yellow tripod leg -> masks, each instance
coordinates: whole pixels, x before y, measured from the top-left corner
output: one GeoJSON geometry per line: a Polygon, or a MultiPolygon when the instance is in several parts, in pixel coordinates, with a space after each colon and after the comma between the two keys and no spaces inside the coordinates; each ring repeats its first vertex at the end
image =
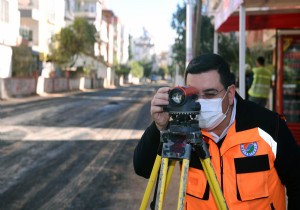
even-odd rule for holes
{"type": "Polygon", "coordinates": [[[142,202],[140,206],[140,210],[146,210],[151,193],[154,185],[155,184],[159,169],[161,163],[161,159],[162,159],[160,155],[157,155],[155,161],[150,177],[147,185],[146,190],[144,194],[142,202]]]}
{"type": "Polygon", "coordinates": [[[169,186],[172,175],[175,167],[176,161],[172,160],[171,160],[168,168],[167,177],[165,191],[165,195],[167,191],[169,186]]]}
{"type": "Polygon", "coordinates": [[[213,196],[215,199],[219,210],[228,210],[225,199],[223,195],[215,173],[213,168],[211,164],[210,158],[200,159],[201,163],[203,167],[205,174],[208,180],[209,185],[212,191],[213,196]]]}
{"type": "Polygon", "coordinates": [[[183,159],[182,163],[181,172],[180,182],[179,189],[179,193],[177,206],[177,210],[183,210],[184,208],[186,192],[186,186],[188,174],[189,164],[189,159],[183,159]]]}
{"type": "Polygon", "coordinates": [[[167,176],[168,168],[168,163],[169,159],[167,158],[162,158],[161,166],[161,170],[160,172],[158,188],[159,190],[156,198],[155,209],[156,210],[162,210],[163,201],[165,194],[165,189],[167,176]]]}

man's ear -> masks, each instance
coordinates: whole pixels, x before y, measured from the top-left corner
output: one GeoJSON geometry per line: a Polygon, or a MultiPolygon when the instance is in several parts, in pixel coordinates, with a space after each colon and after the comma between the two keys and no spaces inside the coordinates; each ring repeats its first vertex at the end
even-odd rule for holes
{"type": "Polygon", "coordinates": [[[236,90],[235,85],[232,85],[228,87],[228,93],[229,105],[233,105],[235,94],[236,90]]]}

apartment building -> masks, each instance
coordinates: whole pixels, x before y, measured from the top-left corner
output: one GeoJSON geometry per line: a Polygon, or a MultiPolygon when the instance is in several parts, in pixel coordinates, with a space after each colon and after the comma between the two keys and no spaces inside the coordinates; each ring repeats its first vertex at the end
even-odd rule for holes
{"type": "Polygon", "coordinates": [[[65,4],[64,10],[65,8],[64,14],[65,26],[67,26],[73,23],[74,17],[75,0],[64,0],[65,4]]]}
{"type": "Polygon", "coordinates": [[[37,64],[40,75],[50,52],[49,45],[51,44],[53,35],[59,32],[62,28],[72,24],[75,17],[85,17],[91,23],[95,25],[99,35],[100,41],[96,43],[94,49],[96,58],[80,58],[76,66],[88,65],[93,71],[97,72],[97,78],[104,78],[110,75],[108,85],[112,84],[114,80],[114,74],[112,68],[114,62],[121,63],[126,63],[128,59],[128,34],[125,30],[119,19],[114,13],[103,8],[103,0],[0,0],[0,9],[1,13],[0,26],[5,33],[0,33],[0,51],[2,63],[0,70],[0,77],[10,77],[12,73],[11,70],[11,61],[12,51],[11,46],[16,46],[22,42],[27,44],[31,48],[37,64]],[[106,14],[102,17],[102,11],[106,14]]]}
{"type": "Polygon", "coordinates": [[[103,5],[102,0],[75,0],[75,8],[74,13],[75,17],[82,17],[87,19],[90,24],[94,24],[97,31],[98,36],[100,39],[94,46],[95,58],[97,59],[85,56],[80,56],[76,63],[76,66],[87,66],[91,69],[92,75],[97,78],[102,78],[104,81],[104,87],[108,87],[114,85],[114,75],[112,72],[111,65],[113,58],[113,56],[107,53],[108,49],[108,36],[106,32],[106,28],[103,27],[103,5]],[[105,44],[105,48],[101,47],[105,44]]]}
{"type": "Polygon", "coordinates": [[[0,58],[1,62],[0,69],[0,78],[4,78],[11,77],[12,73],[11,68],[12,62],[12,50],[11,46],[15,46],[18,44],[19,40],[20,14],[18,10],[18,1],[16,0],[0,0],[0,26],[1,30],[0,37],[0,58]]]}
{"type": "Polygon", "coordinates": [[[65,7],[66,3],[70,4],[70,0],[18,0],[18,5],[20,13],[20,34],[23,40],[25,39],[29,47],[31,47],[33,55],[36,59],[38,69],[38,73],[41,74],[43,69],[47,65],[46,61],[50,52],[49,46],[52,41],[52,36],[60,31],[66,24],[66,19],[72,22],[71,10],[68,14],[67,19],[65,15],[66,14],[65,7]]]}
{"type": "Polygon", "coordinates": [[[103,42],[101,45],[101,55],[105,58],[105,60],[110,68],[111,67],[113,66],[115,50],[114,44],[115,46],[115,23],[117,19],[112,10],[103,9],[102,12],[102,17],[101,26],[102,24],[101,30],[103,30],[103,33],[101,33],[101,43],[102,41],[102,35],[103,37],[103,42]]]}

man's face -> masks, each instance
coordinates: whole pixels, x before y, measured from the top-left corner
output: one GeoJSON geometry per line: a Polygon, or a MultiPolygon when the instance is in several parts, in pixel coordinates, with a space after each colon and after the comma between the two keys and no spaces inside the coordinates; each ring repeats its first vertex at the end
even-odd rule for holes
{"type": "Polygon", "coordinates": [[[228,87],[228,92],[224,87],[220,81],[220,76],[217,70],[212,70],[210,71],[199,74],[188,74],[186,79],[187,85],[192,86],[198,89],[199,93],[199,98],[208,98],[206,99],[215,98],[224,98],[222,105],[223,113],[227,110],[228,106],[232,105],[233,103],[234,96],[235,92],[235,88],[234,85],[228,87]]]}

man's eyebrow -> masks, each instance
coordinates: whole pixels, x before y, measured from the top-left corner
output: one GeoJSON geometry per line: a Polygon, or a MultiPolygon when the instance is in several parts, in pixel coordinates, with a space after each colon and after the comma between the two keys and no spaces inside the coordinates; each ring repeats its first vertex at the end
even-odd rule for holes
{"type": "Polygon", "coordinates": [[[214,88],[211,88],[203,90],[203,92],[217,91],[218,91],[218,90],[214,88]]]}

